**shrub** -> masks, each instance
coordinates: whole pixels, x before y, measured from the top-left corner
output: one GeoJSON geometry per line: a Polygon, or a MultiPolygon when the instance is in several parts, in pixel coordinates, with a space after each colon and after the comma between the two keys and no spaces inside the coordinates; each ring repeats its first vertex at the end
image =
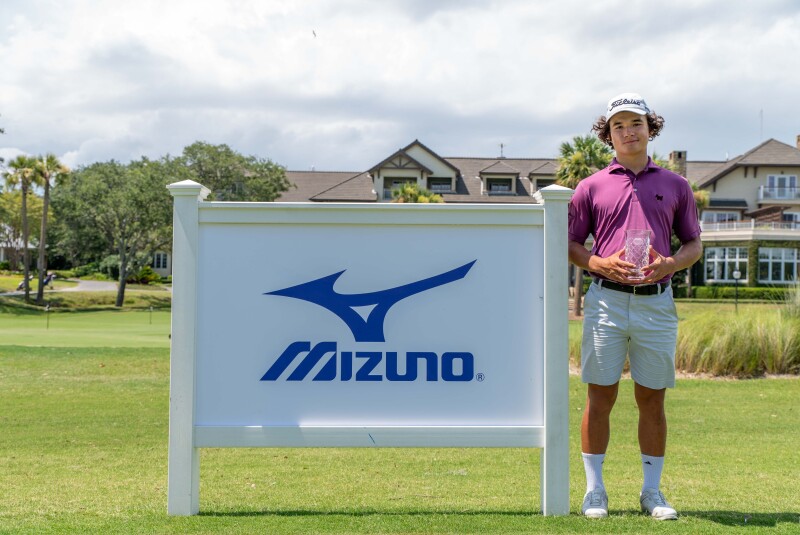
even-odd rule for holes
{"type": "Polygon", "coordinates": [[[115,280],[119,280],[119,263],[120,263],[118,255],[109,255],[100,262],[98,267],[98,271],[103,273],[109,278],[115,280]]]}
{"type": "Polygon", "coordinates": [[[4,261],[0,262],[0,271],[10,271],[11,266],[9,261],[4,261]]]}
{"type": "Polygon", "coordinates": [[[140,269],[138,273],[132,275],[127,278],[127,282],[130,283],[147,284],[156,283],[161,280],[161,276],[154,271],[151,266],[145,266],[140,269]]]}
{"type": "Polygon", "coordinates": [[[73,269],[74,276],[80,278],[85,277],[91,274],[96,273],[100,270],[98,263],[92,263],[77,267],[73,269]]]}
{"type": "MultiPolygon", "coordinates": [[[[788,289],[781,287],[765,286],[763,287],[738,287],[738,296],[739,299],[752,299],[778,301],[783,301],[788,289]]],[[[734,299],[737,293],[737,289],[733,286],[698,286],[693,289],[694,297],[698,299],[734,299]]]]}

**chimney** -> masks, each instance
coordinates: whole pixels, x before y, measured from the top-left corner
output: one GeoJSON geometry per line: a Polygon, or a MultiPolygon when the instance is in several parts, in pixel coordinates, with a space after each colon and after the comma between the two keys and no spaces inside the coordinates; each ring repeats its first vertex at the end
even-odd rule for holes
{"type": "MultiPolygon", "coordinates": [[[[673,166],[677,173],[686,178],[687,166],[687,155],[686,151],[672,151],[669,155],[668,162],[673,166]]],[[[800,136],[798,136],[798,143],[800,143],[800,136]]]]}
{"type": "Polygon", "coordinates": [[[797,135],[796,144],[799,151],[800,149],[800,135],[797,135]]]}

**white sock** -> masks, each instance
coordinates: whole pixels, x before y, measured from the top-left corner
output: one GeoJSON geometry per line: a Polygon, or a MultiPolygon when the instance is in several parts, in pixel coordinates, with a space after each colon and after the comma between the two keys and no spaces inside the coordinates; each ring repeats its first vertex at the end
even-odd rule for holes
{"type": "Polygon", "coordinates": [[[642,490],[649,488],[658,490],[660,487],[660,481],[664,464],[664,457],[657,457],[641,454],[644,479],[642,490]]]}
{"type": "Polygon", "coordinates": [[[598,487],[604,489],[604,484],[602,474],[602,466],[605,458],[605,454],[592,454],[582,453],[582,454],[586,476],[587,488],[586,492],[592,491],[598,487]]]}

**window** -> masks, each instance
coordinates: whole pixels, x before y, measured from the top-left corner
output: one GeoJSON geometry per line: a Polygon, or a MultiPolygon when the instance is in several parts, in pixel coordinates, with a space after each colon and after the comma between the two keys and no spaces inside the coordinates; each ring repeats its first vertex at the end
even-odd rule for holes
{"type": "Polygon", "coordinates": [[[536,179],[536,189],[539,190],[545,187],[555,184],[555,180],[541,179],[536,179]]]}
{"type": "Polygon", "coordinates": [[[702,221],[705,223],[717,223],[732,222],[739,221],[739,212],[733,212],[711,211],[705,210],[702,214],[702,221]]]}
{"type": "Polygon", "coordinates": [[[154,257],[153,266],[154,269],[167,269],[167,253],[155,253],[154,257]]]}
{"type": "Polygon", "coordinates": [[[429,188],[432,192],[441,193],[447,193],[452,191],[451,180],[447,178],[429,178],[429,188]]]}
{"type": "Polygon", "coordinates": [[[486,181],[487,185],[486,187],[489,194],[508,194],[512,193],[512,179],[487,178],[486,181]]]}
{"type": "Polygon", "coordinates": [[[726,282],[735,283],[733,272],[737,270],[741,272],[740,280],[747,280],[747,266],[748,262],[747,253],[747,248],[743,247],[709,247],[705,249],[705,276],[706,282],[726,282]]]}
{"type": "Polygon", "coordinates": [[[784,222],[790,223],[794,224],[792,228],[800,228],[800,212],[784,212],[782,218],[784,222]]]}
{"type": "Polygon", "coordinates": [[[792,283],[797,280],[798,268],[798,260],[800,256],[797,249],[787,248],[759,248],[759,282],[763,283],[782,284],[792,283]]]}
{"type": "Polygon", "coordinates": [[[766,198],[783,199],[792,199],[797,198],[797,175],[768,175],[767,180],[766,198]]]}
{"type": "Polygon", "coordinates": [[[384,187],[384,200],[390,200],[393,198],[392,191],[393,190],[401,188],[405,184],[416,184],[417,182],[416,178],[406,177],[400,178],[386,178],[386,184],[388,184],[391,179],[391,186],[387,187],[384,187]]]}

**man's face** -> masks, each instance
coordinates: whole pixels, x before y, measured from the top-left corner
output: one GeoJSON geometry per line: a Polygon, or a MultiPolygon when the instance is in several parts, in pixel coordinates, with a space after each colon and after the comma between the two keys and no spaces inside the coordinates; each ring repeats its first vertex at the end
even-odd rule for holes
{"type": "Polygon", "coordinates": [[[610,131],[612,144],[618,156],[632,156],[646,153],[649,135],[649,131],[646,117],[629,111],[624,111],[616,114],[610,119],[610,131]]]}

